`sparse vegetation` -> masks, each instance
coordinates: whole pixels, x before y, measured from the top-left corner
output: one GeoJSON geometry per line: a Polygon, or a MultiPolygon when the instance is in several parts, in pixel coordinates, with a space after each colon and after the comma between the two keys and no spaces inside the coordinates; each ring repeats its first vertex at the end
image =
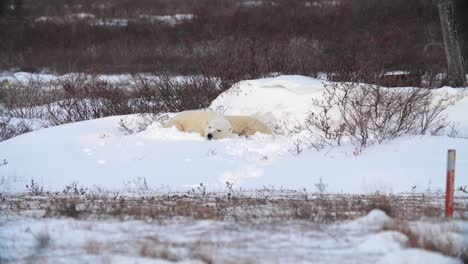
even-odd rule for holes
{"type": "Polygon", "coordinates": [[[43,188],[44,187],[40,185],[32,179],[30,185],[27,185],[25,186],[29,193],[30,194],[34,196],[44,195],[45,194],[43,188]]]}
{"type": "Polygon", "coordinates": [[[65,186],[64,190],[62,192],[63,194],[68,195],[85,195],[88,189],[82,186],[80,187],[76,184],[78,183],[72,183],[72,184],[65,186]]]}
{"type": "Polygon", "coordinates": [[[68,0],[59,5],[54,1],[41,2],[25,0],[23,13],[19,16],[8,12],[0,18],[1,30],[0,69],[6,70],[14,68],[31,71],[46,69],[56,72],[90,72],[107,73],[130,72],[164,72],[187,75],[198,74],[218,77],[225,80],[251,79],[277,72],[314,76],[319,72],[327,72],[333,80],[365,81],[371,76],[380,75],[382,71],[403,70],[410,71],[418,78],[425,76],[428,81],[425,85],[436,86],[442,83],[436,79],[437,74],[445,71],[445,59],[436,1],[383,1],[377,5],[372,1],[327,1],[323,0],[311,1],[287,0],[265,1],[258,5],[250,5],[248,0],[234,1],[221,0],[177,1],[160,0],[132,2],[117,0],[110,2],[101,0],[83,4],[68,0]],[[174,14],[192,14],[193,18],[174,24],[162,22],[151,17],[174,14]]]}
{"type": "MultiPolygon", "coordinates": [[[[52,219],[72,224],[72,228],[76,228],[90,232],[95,231],[95,225],[105,225],[104,233],[107,238],[110,225],[117,227],[116,232],[135,232],[135,223],[148,224],[150,229],[154,231],[172,225],[178,228],[197,227],[197,230],[204,230],[203,234],[211,234],[212,239],[200,239],[197,231],[195,240],[182,241],[179,235],[176,243],[152,231],[140,233],[132,242],[132,253],[147,258],[156,258],[174,261],[184,259],[209,261],[214,255],[204,251],[199,247],[220,246],[234,247],[232,244],[224,244],[223,233],[232,238],[240,233],[259,232],[289,232],[293,230],[302,234],[303,230],[314,233],[323,231],[324,235],[333,237],[343,234],[333,233],[335,221],[351,220],[364,215],[376,208],[385,211],[393,220],[386,224],[382,231],[397,231],[408,237],[408,246],[441,252],[446,255],[466,259],[466,251],[439,235],[443,233],[450,239],[450,232],[440,232],[434,228],[434,233],[422,233],[407,223],[413,220],[426,219],[424,222],[413,222],[426,224],[431,223],[428,219],[438,219],[443,213],[444,200],[443,195],[410,193],[398,195],[358,195],[315,193],[308,193],[305,189],[296,191],[267,187],[257,190],[237,190],[233,196],[232,183],[226,183],[226,192],[216,193],[207,193],[203,196],[198,193],[168,193],[148,192],[130,196],[119,196],[103,190],[90,190],[83,195],[46,192],[42,197],[29,194],[5,194],[0,201],[2,216],[30,217],[34,222],[52,219]],[[185,254],[174,250],[184,248],[185,254]]],[[[122,243],[114,243],[94,237],[83,241],[81,250],[88,255],[101,255],[122,248],[122,243]]],[[[37,250],[28,254],[32,257],[42,254],[40,250],[46,250],[52,238],[47,232],[40,233],[32,232],[37,238],[37,250]]],[[[466,205],[468,201],[466,196],[456,196],[455,219],[467,219],[468,213],[466,205]]],[[[52,244],[57,245],[61,242],[54,239],[52,244]]],[[[124,248],[129,249],[127,240],[124,248]]],[[[453,232],[460,232],[455,229],[449,229],[453,232]]],[[[437,225],[443,227],[443,222],[437,225]]]]}
{"type": "MultiPolygon", "coordinates": [[[[269,220],[307,219],[311,221],[325,223],[354,218],[365,214],[373,209],[381,209],[390,216],[401,219],[414,220],[423,217],[439,217],[443,215],[444,201],[443,196],[438,194],[426,194],[410,193],[402,195],[359,195],[329,194],[325,192],[307,193],[305,189],[300,191],[286,190],[278,190],[267,188],[254,191],[248,191],[234,190],[231,183],[226,183],[226,192],[219,193],[207,192],[206,187],[202,184],[192,191],[185,193],[170,193],[166,194],[153,191],[135,193],[131,196],[124,196],[109,192],[92,190],[82,191],[76,186],[69,186],[61,193],[46,192],[34,182],[33,188],[37,191],[21,195],[14,195],[6,194],[1,202],[2,208],[12,213],[27,210],[38,210],[48,217],[69,217],[83,219],[91,218],[146,219],[166,219],[176,216],[180,216],[198,219],[213,219],[222,220],[233,219],[237,221],[269,220]],[[36,199],[36,195],[43,195],[40,199],[36,199]]],[[[466,219],[468,212],[466,206],[467,196],[456,196],[457,202],[455,206],[456,218],[466,219]]]]}
{"type": "Polygon", "coordinates": [[[31,79],[26,83],[14,82],[8,90],[2,91],[0,98],[0,141],[40,128],[116,115],[139,114],[144,121],[131,128],[129,124],[122,120],[119,128],[125,133],[130,134],[136,131],[142,131],[153,122],[161,122],[168,117],[163,113],[203,108],[207,108],[213,99],[228,87],[213,78],[203,77],[190,77],[179,80],[165,75],[157,76],[147,76],[142,74],[134,76],[129,83],[124,85],[100,80],[97,75],[75,75],[52,82],[47,82],[31,79]]]}
{"type": "Polygon", "coordinates": [[[315,101],[314,105],[321,110],[311,113],[306,121],[306,128],[313,134],[318,133],[318,139],[314,139],[313,146],[319,149],[325,146],[340,146],[345,140],[349,140],[358,148],[355,153],[359,154],[362,148],[377,143],[381,143],[405,135],[437,135],[444,131],[450,123],[445,119],[444,111],[457,99],[452,96],[436,96],[429,90],[413,88],[385,88],[377,85],[348,82],[334,82],[325,84],[325,89],[322,101],[315,101]]]}
{"type": "Polygon", "coordinates": [[[467,185],[463,185],[465,186],[460,186],[455,190],[468,194],[467,185]]]}

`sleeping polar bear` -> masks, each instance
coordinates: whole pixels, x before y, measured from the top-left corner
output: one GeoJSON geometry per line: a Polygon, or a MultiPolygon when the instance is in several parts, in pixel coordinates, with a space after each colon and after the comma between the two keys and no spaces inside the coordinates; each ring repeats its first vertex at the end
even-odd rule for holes
{"type": "Polygon", "coordinates": [[[184,111],[180,113],[173,118],[166,122],[163,127],[167,128],[175,126],[179,131],[188,132],[193,132],[198,133],[202,136],[210,140],[213,139],[218,139],[225,138],[233,136],[233,129],[229,121],[222,115],[218,113],[213,111],[197,110],[193,110],[189,111],[184,111]]]}
{"type": "Polygon", "coordinates": [[[272,133],[271,129],[264,123],[257,119],[253,117],[249,116],[225,116],[225,117],[230,123],[233,129],[233,133],[242,136],[247,136],[255,134],[256,132],[260,132],[262,133],[271,135],[272,133]]]}

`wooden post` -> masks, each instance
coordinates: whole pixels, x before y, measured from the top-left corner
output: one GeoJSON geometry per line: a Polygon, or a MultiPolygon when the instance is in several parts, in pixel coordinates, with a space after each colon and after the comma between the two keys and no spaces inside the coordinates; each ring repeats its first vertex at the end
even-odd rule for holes
{"type": "Polygon", "coordinates": [[[438,7],[442,30],[447,61],[447,68],[449,85],[453,87],[458,87],[466,85],[466,78],[463,65],[463,61],[457,35],[455,20],[455,12],[454,5],[452,1],[446,1],[439,4],[438,7]]]}
{"type": "Polygon", "coordinates": [[[453,198],[454,186],[455,166],[456,152],[454,149],[450,149],[449,151],[448,149],[447,165],[446,186],[445,213],[445,217],[450,219],[453,215],[454,210],[453,207],[453,198]]]}

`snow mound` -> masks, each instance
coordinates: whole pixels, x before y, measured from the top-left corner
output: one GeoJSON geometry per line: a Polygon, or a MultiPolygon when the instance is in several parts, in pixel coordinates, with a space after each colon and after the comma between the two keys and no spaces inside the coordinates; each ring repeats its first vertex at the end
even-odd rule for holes
{"type": "Polygon", "coordinates": [[[347,227],[351,228],[357,226],[363,226],[367,228],[365,229],[372,230],[382,230],[385,225],[389,224],[393,221],[391,217],[390,217],[381,210],[377,209],[373,209],[375,210],[370,211],[367,215],[360,217],[349,223],[347,223],[347,227]]]}
{"type": "Polygon", "coordinates": [[[291,92],[298,94],[308,94],[313,93],[319,91],[323,88],[322,80],[312,78],[298,75],[284,75],[276,77],[260,79],[258,80],[248,80],[244,82],[248,85],[260,88],[288,89],[291,92]]]}
{"type": "Polygon", "coordinates": [[[428,264],[459,264],[463,263],[462,261],[457,259],[445,256],[439,253],[427,251],[419,249],[405,249],[407,250],[395,251],[388,254],[382,258],[376,263],[381,264],[392,264],[396,263],[415,264],[423,263],[428,264]]]}
{"type": "Polygon", "coordinates": [[[226,115],[252,115],[271,125],[283,122],[294,124],[302,123],[307,116],[307,113],[312,109],[312,99],[321,99],[323,88],[322,80],[301,76],[294,76],[282,76],[257,80],[250,80],[241,82],[235,85],[230,89],[219,96],[213,101],[209,108],[215,110],[222,112],[226,115]]]}
{"type": "MultiPolygon", "coordinates": [[[[103,118],[43,129],[22,135],[0,143],[0,161],[6,159],[8,164],[0,167],[0,192],[26,192],[25,185],[34,180],[46,189],[59,191],[73,182],[89,187],[96,185],[109,189],[121,189],[138,178],[145,178],[150,187],[169,186],[175,190],[184,190],[202,183],[212,190],[222,190],[228,181],[239,188],[260,188],[267,186],[335,193],[356,193],[432,192],[445,190],[445,162],[447,149],[456,148],[458,157],[468,157],[468,139],[430,136],[414,136],[402,137],[385,144],[369,146],[361,155],[355,155],[355,147],[349,145],[318,151],[301,146],[302,133],[291,136],[278,135],[272,136],[258,134],[248,138],[237,137],[209,142],[196,134],[183,133],[172,129],[162,128],[155,122],[144,131],[128,135],[118,128],[122,117],[135,125],[143,118],[136,115],[103,118]],[[323,188],[316,188],[321,181],[323,188]]],[[[256,115],[273,124],[284,122],[295,125],[304,121],[314,99],[320,99],[324,88],[321,80],[300,76],[279,76],[279,77],[241,82],[222,94],[212,102],[211,108],[219,110],[228,115],[256,115]]],[[[468,100],[465,96],[449,109],[449,119],[457,120],[462,125],[467,125],[468,100]]],[[[457,186],[468,184],[468,159],[462,158],[457,161],[457,186]]],[[[446,87],[435,92],[461,94],[467,92],[446,87]]]]}
{"type": "Polygon", "coordinates": [[[375,234],[369,235],[363,243],[358,246],[359,249],[363,251],[378,252],[388,252],[402,249],[406,246],[408,242],[408,238],[403,234],[398,232],[392,231],[386,231],[388,232],[383,232],[375,234]]]}
{"type": "MultiPolygon", "coordinates": [[[[309,113],[322,111],[318,107],[313,105],[314,100],[322,101],[325,87],[326,81],[319,79],[296,75],[285,75],[281,76],[256,80],[248,80],[237,83],[231,88],[220,95],[213,101],[209,108],[223,113],[226,115],[252,115],[273,126],[277,125],[290,128],[299,125],[303,124],[309,113]]],[[[460,132],[460,136],[468,137],[468,120],[465,113],[468,112],[468,88],[458,88],[445,87],[438,89],[432,89],[433,93],[437,96],[451,95],[458,97],[456,103],[447,109],[447,117],[456,127],[460,132]]],[[[418,89],[413,87],[407,87],[407,89],[418,89]]]]}

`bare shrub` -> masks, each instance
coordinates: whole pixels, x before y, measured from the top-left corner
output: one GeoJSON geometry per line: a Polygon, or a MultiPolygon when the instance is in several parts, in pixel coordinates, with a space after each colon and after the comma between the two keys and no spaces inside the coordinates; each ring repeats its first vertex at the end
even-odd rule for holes
{"type": "Polygon", "coordinates": [[[48,92],[45,93],[44,86],[48,86],[51,84],[41,83],[39,80],[31,78],[28,82],[24,83],[18,82],[14,82],[8,85],[6,88],[0,89],[0,141],[2,141],[21,134],[29,132],[44,125],[40,121],[44,114],[43,108],[41,106],[49,101],[48,92]]]}
{"type": "Polygon", "coordinates": [[[455,190],[466,194],[468,194],[467,185],[463,185],[465,186],[457,186],[459,187],[455,190]]]}
{"type": "Polygon", "coordinates": [[[79,75],[66,78],[62,78],[56,81],[47,81],[31,78],[25,82],[18,81],[11,84],[9,88],[2,91],[0,98],[0,140],[5,140],[14,136],[31,131],[38,128],[114,115],[131,113],[131,107],[127,104],[128,98],[128,94],[120,87],[114,84],[99,80],[96,76],[79,75]]]}
{"type": "Polygon", "coordinates": [[[22,120],[13,120],[10,113],[1,109],[0,110],[0,142],[7,139],[11,138],[15,136],[29,132],[33,130],[28,123],[22,120]]]}
{"type": "Polygon", "coordinates": [[[78,187],[77,183],[73,183],[69,185],[66,185],[62,193],[66,195],[71,195],[80,196],[85,195],[88,190],[88,189],[82,186],[78,187]]]}
{"type": "Polygon", "coordinates": [[[55,86],[51,82],[43,81],[37,78],[31,77],[25,82],[18,81],[11,83],[7,89],[2,89],[0,97],[0,103],[3,107],[4,111],[3,116],[8,113],[8,116],[13,118],[26,119],[41,118],[44,113],[41,106],[55,100],[58,100],[57,94],[49,91],[55,86]]]}
{"type": "Polygon", "coordinates": [[[126,85],[101,80],[96,74],[92,75],[79,74],[61,78],[56,81],[45,81],[31,79],[27,82],[14,82],[10,88],[0,90],[0,141],[40,128],[74,122],[117,115],[140,114],[140,122],[136,124],[130,124],[123,119],[119,124],[122,131],[128,134],[144,130],[153,122],[161,123],[168,118],[164,113],[194,109],[207,108],[214,99],[228,87],[222,88],[219,79],[201,76],[183,77],[172,77],[166,74],[160,76],[139,74],[134,76],[126,85]]]}
{"type": "Polygon", "coordinates": [[[137,120],[131,117],[124,117],[119,120],[119,130],[124,134],[128,135],[141,132],[147,129],[151,125],[155,123],[159,124],[161,127],[169,119],[169,115],[165,113],[160,114],[152,113],[140,113],[137,120]]]}
{"type": "Polygon", "coordinates": [[[44,193],[43,186],[39,185],[38,183],[33,180],[31,180],[31,184],[30,185],[26,185],[26,188],[30,194],[34,196],[43,195],[44,193]]]}
{"type": "Polygon", "coordinates": [[[59,81],[62,88],[62,99],[58,101],[50,103],[46,105],[46,119],[52,125],[56,125],[73,122],[98,118],[114,115],[132,114],[132,109],[128,102],[129,95],[122,88],[118,87],[114,84],[100,80],[95,76],[90,77],[85,75],[80,75],[75,78],[69,78],[59,81]]]}
{"type": "Polygon", "coordinates": [[[436,96],[431,90],[414,88],[384,88],[377,85],[354,83],[333,83],[326,83],[322,101],[315,101],[314,105],[322,110],[318,112],[311,112],[306,122],[306,126],[312,131],[319,131],[319,139],[334,145],[340,145],[346,137],[356,146],[362,148],[375,143],[380,143],[405,135],[439,134],[449,124],[443,112],[455,101],[454,97],[448,95],[442,96],[436,96]]]}
{"type": "Polygon", "coordinates": [[[157,77],[144,75],[136,75],[135,80],[135,95],[132,104],[137,108],[139,113],[148,113],[177,112],[186,110],[206,108],[223,90],[218,86],[218,79],[200,76],[194,76],[178,79],[165,74],[157,77]]]}

